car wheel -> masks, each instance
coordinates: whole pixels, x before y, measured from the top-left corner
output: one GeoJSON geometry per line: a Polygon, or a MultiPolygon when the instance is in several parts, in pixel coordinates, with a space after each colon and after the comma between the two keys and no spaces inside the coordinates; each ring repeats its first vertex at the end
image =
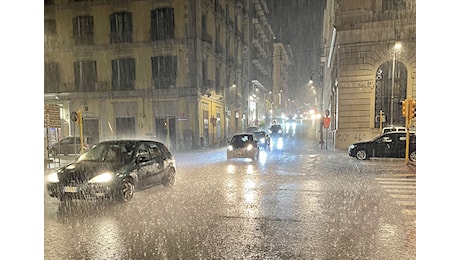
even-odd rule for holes
{"type": "Polygon", "coordinates": [[[175,184],[175,170],[173,168],[169,168],[165,175],[163,177],[162,181],[162,185],[166,187],[169,187],[175,184]]]}
{"type": "Polygon", "coordinates": [[[119,200],[123,202],[126,202],[131,201],[134,195],[134,185],[132,181],[128,179],[124,179],[122,182],[121,189],[119,195],[119,200]]]}
{"type": "Polygon", "coordinates": [[[358,152],[357,150],[356,157],[359,160],[363,160],[368,159],[368,156],[366,151],[364,150],[359,150],[358,152]]]}
{"type": "Polygon", "coordinates": [[[57,152],[56,149],[50,149],[50,154],[52,157],[56,157],[57,156],[57,152]]]}
{"type": "Polygon", "coordinates": [[[410,153],[409,156],[409,160],[415,162],[416,160],[416,151],[414,151],[410,153]]]}

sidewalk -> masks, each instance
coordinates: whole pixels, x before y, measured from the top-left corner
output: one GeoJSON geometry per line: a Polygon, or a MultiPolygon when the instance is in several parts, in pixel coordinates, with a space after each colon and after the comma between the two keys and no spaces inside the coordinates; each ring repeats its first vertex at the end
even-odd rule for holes
{"type": "Polygon", "coordinates": [[[409,161],[407,167],[408,165],[408,167],[411,171],[415,173],[416,171],[416,162],[409,161]]]}

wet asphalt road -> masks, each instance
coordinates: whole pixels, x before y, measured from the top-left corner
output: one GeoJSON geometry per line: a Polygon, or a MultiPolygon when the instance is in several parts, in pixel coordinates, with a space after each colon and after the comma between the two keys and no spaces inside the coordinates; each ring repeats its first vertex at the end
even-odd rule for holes
{"type": "Polygon", "coordinates": [[[284,137],[280,146],[273,145],[271,150],[261,152],[260,160],[254,163],[249,159],[226,160],[224,148],[175,154],[178,168],[176,185],[171,188],[160,186],[147,188],[136,193],[133,201],[126,203],[87,201],[73,201],[69,203],[63,203],[44,194],[44,259],[415,259],[415,174],[404,165],[404,159],[376,159],[361,161],[348,157],[345,151],[321,150],[317,143],[314,129],[307,125],[293,136],[284,137]]]}

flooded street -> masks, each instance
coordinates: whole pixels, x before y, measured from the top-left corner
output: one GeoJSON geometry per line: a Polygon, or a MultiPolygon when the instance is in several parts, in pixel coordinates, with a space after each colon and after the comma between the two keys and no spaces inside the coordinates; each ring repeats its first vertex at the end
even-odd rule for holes
{"type": "Polygon", "coordinates": [[[274,140],[271,149],[260,151],[260,160],[254,162],[249,159],[234,159],[226,161],[225,148],[220,148],[183,153],[175,153],[177,172],[176,184],[168,189],[162,186],[150,187],[137,192],[130,203],[118,203],[106,201],[73,201],[62,203],[44,194],[44,259],[415,259],[415,174],[406,167],[403,159],[375,159],[360,161],[350,157],[343,150],[321,149],[316,141],[314,126],[306,124],[293,135],[274,140]]]}

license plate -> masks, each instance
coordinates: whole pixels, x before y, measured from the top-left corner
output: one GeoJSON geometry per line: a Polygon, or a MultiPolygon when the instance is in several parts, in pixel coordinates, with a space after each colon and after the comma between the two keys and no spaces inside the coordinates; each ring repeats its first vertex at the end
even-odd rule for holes
{"type": "Polygon", "coordinates": [[[73,186],[64,186],[64,192],[72,193],[76,193],[77,191],[77,187],[73,186]]]}

